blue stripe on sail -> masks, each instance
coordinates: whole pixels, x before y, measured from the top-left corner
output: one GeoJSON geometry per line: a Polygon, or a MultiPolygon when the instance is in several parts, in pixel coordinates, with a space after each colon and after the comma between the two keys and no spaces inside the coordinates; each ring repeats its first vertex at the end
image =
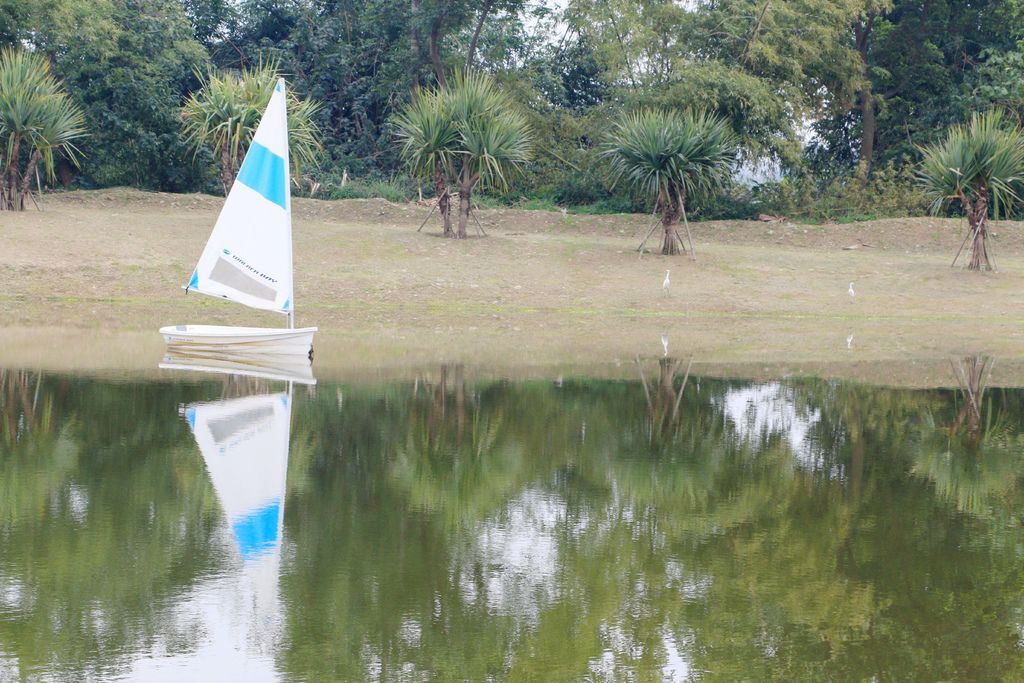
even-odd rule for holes
{"type": "Polygon", "coordinates": [[[198,272],[196,268],[187,286],[188,289],[198,289],[198,272]]]}
{"type": "Polygon", "coordinates": [[[196,413],[195,408],[188,408],[186,411],[186,418],[191,428],[194,433],[195,427],[196,413]]]}
{"type": "Polygon", "coordinates": [[[282,308],[282,310],[287,311],[289,310],[290,304],[290,299],[286,299],[286,300],[282,308]]]}
{"type": "Polygon", "coordinates": [[[266,506],[251,513],[233,523],[233,529],[243,560],[249,560],[274,547],[278,539],[278,526],[280,505],[280,501],[274,501],[266,506]]]}
{"type": "Polygon", "coordinates": [[[287,189],[285,160],[259,143],[254,141],[250,147],[237,176],[237,181],[254,190],[270,201],[286,209],[287,189]]]}
{"type": "Polygon", "coordinates": [[[275,91],[280,92],[281,90],[281,84],[279,81],[275,87],[275,91]]]}

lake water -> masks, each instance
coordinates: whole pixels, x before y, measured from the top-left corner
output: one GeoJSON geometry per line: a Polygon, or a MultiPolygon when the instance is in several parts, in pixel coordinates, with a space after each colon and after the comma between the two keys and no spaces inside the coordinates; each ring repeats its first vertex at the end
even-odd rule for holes
{"type": "Polygon", "coordinates": [[[459,366],[434,367],[403,381],[289,387],[283,382],[167,372],[153,379],[103,379],[8,370],[0,376],[0,681],[715,680],[980,680],[1024,678],[1024,390],[987,387],[986,360],[970,359],[960,366],[964,390],[888,389],[820,379],[732,380],[687,375],[685,362],[650,360],[630,379],[556,378],[518,381],[479,379],[459,366]]]}

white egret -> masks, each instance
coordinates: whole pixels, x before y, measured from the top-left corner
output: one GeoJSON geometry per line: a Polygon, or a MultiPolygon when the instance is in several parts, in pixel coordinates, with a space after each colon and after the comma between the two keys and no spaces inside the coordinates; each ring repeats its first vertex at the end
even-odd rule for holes
{"type": "Polygon", "coordinates": [[[669,342],[667,334],[661,334],[661,341],[663,348],[663,356],[666,357],[668,356],[668,342],[669,342]]]}
{"type": "Polygon", "coordinates": [[[853,282],[849,283],[848,293],[851,300],[855,299],[855,293],[854,289],[853,282]]]}
{"type": "Polygon", "coordinates": [[[852,347],[852,342],[854,338],[854,336],[852,332],[847,338],[847,349],[851,349],[852,347]]]}
{"type": "Polygon", "coordinates": [[[663,290],[666,294],[669,292],[670,284],[670,270],[666,270],[666,274],[662,286],[663,290]]]}

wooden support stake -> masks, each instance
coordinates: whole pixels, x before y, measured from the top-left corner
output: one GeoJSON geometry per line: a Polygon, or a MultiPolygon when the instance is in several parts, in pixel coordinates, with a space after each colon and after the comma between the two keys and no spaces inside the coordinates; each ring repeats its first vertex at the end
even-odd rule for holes
{"type": "Polygon", "coordinates": [[[647,233],[641,243],[638,247],[636,251],[641,253],[646,242],[650,237],[661,222],[660,218],[655,221],[655,222],[647,233]]]}
{"type": "Polygon", "coordinates": [[[696,262],[696,253],[692,241],[692,237],[688,226],[688,222],[686,213],[685,206],[682,206],[682,213],[684,222],[684,226],[687,233],[689,245],[690,245],[690,254],[692,259],[696,262]]]}
{"type": "Polygon", "coordinates": [[[958,259],[962,252],[964,247],[968,241],[974,233],[974,229],[972,227],[968,232],[953,260],[950,267],[954,267],[958,259]]]}
{"type": "Polygon", "coordinates": [[[416,232],[420,232],[432,216],[434,212],[437,208],[440,202],[436,202],[428,214],[428,215],[423,221],[416,232]]]}
{"type": "Polygon", "coordinates": [[[473,216],[477,226],[478,230],[482,236],[487,236],[487,234],[484,230],[482,225],[477,215],[476,210],[471,204],[470,212],[473,216]]]}

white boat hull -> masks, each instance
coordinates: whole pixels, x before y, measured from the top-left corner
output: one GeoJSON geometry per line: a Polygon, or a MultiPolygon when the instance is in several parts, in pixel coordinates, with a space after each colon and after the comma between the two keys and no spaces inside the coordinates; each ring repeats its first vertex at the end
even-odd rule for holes
{"type": "Polygon", "coordinates": [[[195,351],[214,351],[251,352],[263,354],[312,355],[313,334],[319,329],[315,327],[290,329],[286,328],[265,328],[198,325],[177,325],[161,327],[160,332],[168,346],[195,351]]]}

